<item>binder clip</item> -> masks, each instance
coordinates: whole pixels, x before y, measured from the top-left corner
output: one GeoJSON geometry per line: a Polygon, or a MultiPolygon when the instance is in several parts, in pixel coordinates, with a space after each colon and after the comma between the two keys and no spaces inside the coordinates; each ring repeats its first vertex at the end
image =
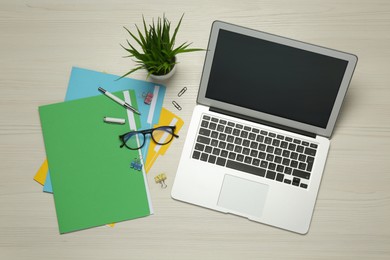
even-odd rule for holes
{"type": "Polygon", "coordinates": [[[163,173],[158,175],[154,178],[156,183],[160,183],[161,184],[161,188],[165,189],[166,187],[167,189],[167,186],[165,182],[165,181],[167,178],[165,174],[163,173]]]}
{"type": "Polygon", "coordinates": [[[153,93],[149,92],[147,93],[143,93],[144,103],[148,105],[150,105],[152,101],[153,97],[153,93]]]}
{"type": "Polygon", "coordinates": [[[131,162],[130,167],[131,168],[132,168],[138,171],[141,171],[142,167],[142,165],[140,159],[136,158],[131,162]]]}

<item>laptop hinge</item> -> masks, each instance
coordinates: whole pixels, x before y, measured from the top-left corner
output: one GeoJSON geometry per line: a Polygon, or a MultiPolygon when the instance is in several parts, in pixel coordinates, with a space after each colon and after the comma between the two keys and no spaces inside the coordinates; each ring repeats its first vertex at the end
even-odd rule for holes
{"type": "Polygon", "coordinates": [[[314,138],[316,137],[316,134],[309,132],[278,124],[259,119],[248,116],[247,116],[229,111],[213,107],[209,107],[211,108],[209,109],[211,112],[215,112],[242,119],[265,125],[276,128],[291,132],[292,132],[314,138]]]}

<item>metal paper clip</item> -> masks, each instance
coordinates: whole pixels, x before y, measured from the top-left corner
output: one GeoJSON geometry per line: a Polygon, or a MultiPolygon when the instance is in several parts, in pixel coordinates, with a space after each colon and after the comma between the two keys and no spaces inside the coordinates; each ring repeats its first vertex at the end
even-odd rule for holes
{"type": "Polygon", "coordinates": [[[165,174],[163,173],[158,175],[154,178],[156,183],[160,183],[161,184],[161,188],[165,189],[166,187],[167,189],[167,186],[165,182],[165,181],[167,178],[165,174]]]}
{"type": "Polygon", "coordinates": [[[185,87],[183,87],[178,94],[179,98],[180,97],[187,91],[187,88],[185,87]]]}
{"type": "Polygon", "coordinates": [[[182,110],[182,108],[176,101],[172,101],[172,103],[176,109],[181,110],[182,110]]]}

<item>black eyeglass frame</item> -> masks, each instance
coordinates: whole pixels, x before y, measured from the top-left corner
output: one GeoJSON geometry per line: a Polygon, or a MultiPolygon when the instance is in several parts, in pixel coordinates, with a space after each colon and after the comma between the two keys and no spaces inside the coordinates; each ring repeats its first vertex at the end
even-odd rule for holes
{"type": "Polygon", "coordinates": [[[140,149],[144,146],[147,134],[150,134],[151,138],[156,144],[161,145],[165,145],[169,143],[173,140],[174,137],[178,138],[179,136],[178,135],[174,133],[176,126],[160,126],[155,128],[137,131],[131,131],[121,135],[119,137],[122,142],[121,146],[120,144],[120,148],[121,148],[125,147],[131,150],[136,150],[140,149]],[[143,134],[144,138],[142,139],[144,140],[142,144],[137,148],[132,148],[128,146],[127,146],[126,141],[129,139],[125,140],[125,136],[129,135],[130,134],[135,135],[139,134],[143,134]],[[163,143],[159,143],[158,141],[154,139],[152,132],[156,130],[162,130],[170,134],[171,138],[167,141],[163,143]],[[168,129],[169,129],[173,132],[167,131],[167,130],[168,129]]]}

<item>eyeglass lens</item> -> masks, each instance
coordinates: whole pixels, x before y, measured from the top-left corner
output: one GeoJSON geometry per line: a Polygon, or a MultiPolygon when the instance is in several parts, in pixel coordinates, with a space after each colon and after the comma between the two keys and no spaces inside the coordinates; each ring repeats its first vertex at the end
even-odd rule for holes
{"type": "Polygon", "coordinates": [[[151,134],[153,139],[157,144],[164,145],[168,143],[172,140],[173,136],[173,132],[172,128],[166,127],[161,127],[154,129],[151,134]]]}
{"type": "Polygon", "coordinates": [[[128,148],[133,149],[137,149],[143,146],[143,145],[145,141],[145,135],[141,133],[137,132],[133,132],[135,133],[130,133],[125,136],[124,139],[125,144],[128,148]]]}

